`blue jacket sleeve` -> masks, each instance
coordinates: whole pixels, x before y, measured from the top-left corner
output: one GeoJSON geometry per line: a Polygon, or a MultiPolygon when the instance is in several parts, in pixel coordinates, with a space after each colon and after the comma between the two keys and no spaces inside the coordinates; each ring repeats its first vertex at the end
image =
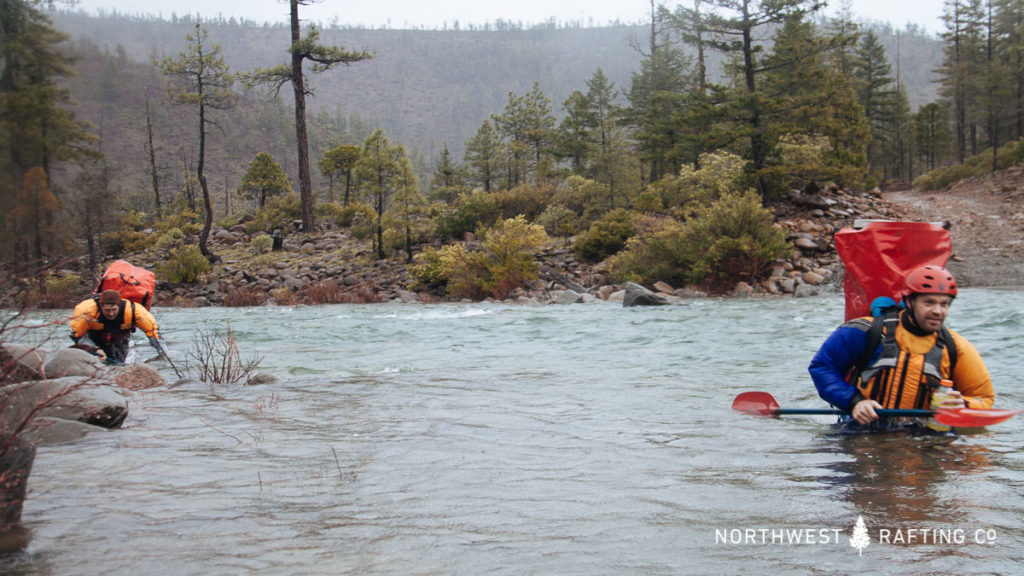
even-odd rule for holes
{"type": "Polygon", "coordinates": [[[861,355],[867,343],[867,331],[850,325],[844,324],[835,330],[825,341],[812,359],[808,369],[820,397],[830,404],[845,410],[852,409],[851,402],[857,393],[856,387],[844,378],[861,355]]]}

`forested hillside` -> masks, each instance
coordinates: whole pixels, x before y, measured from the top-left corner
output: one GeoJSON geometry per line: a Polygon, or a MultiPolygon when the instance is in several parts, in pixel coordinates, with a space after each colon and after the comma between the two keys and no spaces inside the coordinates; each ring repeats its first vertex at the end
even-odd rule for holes
{"type": "MultiPolygon", "coordinates": [[[[318,159],[328,147],[341,143],[360,144],[376,128],[382,128],[392,141],[405,146],[425,179],[445,144],[460,161],[465,145],[484,120],[503,111],[511,92],[521,96],[536,83],[552,103],[555,116],[562,116],[561,105],[574,90],[586,91],[585,82],[599,67],[621,94],[630,88],[631,76],[639,70],[648,27],[627,25],[595,28],[542,26],[526,28],[507,26],[473,30],[408,30],[329,28],[322,31],[323,42],[373,53],[374,59],[311,77],[311,158],[318,159]]],[[[158,20],[112,15],[98,17],[66,12],[53,15],[55,26],[70,35],[79,57],[72,92],[81,119],[103,126],[106,156],[129,175],[137,168],[139,173],[121,184],[134,189],[148,186],[144,167],[145,95],[158,125],[168,130],[160,134],[163,169],[170,171],[186,166],[195,129],[187,122],[192,111],[175,109],[165,102],[160,73],[152,63],[154,58],[173,56],[185,48],[185,35],[196,27],[192,19],[158,20]],[[117,112],[101,121],[100,113],[116,101],[117,112]]],[[[248,93],[236,110],[223,113],[224,133],[213,135],[212,161],[222,181],[212,183],[217,189],[233,189],[256,152],[268,152],[292,174],[294,130],[290,110],[290,91],[285,89],[276,104],[260,93],[248,93]]],[[[286,62],[289,40],[287,24],[264,26],[232,20],[203,21],[212,41],[222,46],[227,65],[239,72],[286,62]]],[[[895,67],[899,53],[899,71],[913,108],[935,98],[934,72],[941,60],[940,43],[917,29],[900,33],[883,28],[875,30],[895,67]]],[[[712,60],[711,70],[721,68],[712,60]]]]}
{"type": "MultiPolygon", "coordinates": [[[[402,258],[418,288],[458,297],[503,296],[535,278],[531,253],[558,238],[581,262],[605,262],[615,279],[639,282],[662,280],[724,288],[739,279],[755,279],[788,252],[786,233],[773,222],[776,208],[791,201],[793,192],[829,188],[862,190],[963,163],[966,156],[1019,139],[1018,103],[1010,98],[1013,56],[1022,50],[1009,28],[1014,14],[1000,11],[990,28],[1000,41],[981,51],[981,15],[971,33],[941,41],[917,31],[859,27],[847,13],[826,20],[809,16],[818,6],[809,0],[785,0],[728,16],[680,6],[660,8],[652,25],[580,26],[552,24],[526,27],[506,22],[451,30],[372,30],[184,18],[160,19],[47,11],[42,0],[13,0],[0,15],[7,38],[0,67],[0,146],[11,153],[0,157],[0,205],[14,206],[0,222],[0,237],[20,269],[82,254],[91,270],[110,255],[157,250],[170,282],[194,282],[221,260],[208,244],[213,226],[245,233],[258,253],[282,247],[282,235],[338,232],[369,244],[374,261],[402,258]],[[949,97],[937,99],[939,75],[949,97]],[[950,51],[970,39],[971,51],[950,51]]],[[[298,4],[292,3],[292,19],[301,22],[298,4]]]]}

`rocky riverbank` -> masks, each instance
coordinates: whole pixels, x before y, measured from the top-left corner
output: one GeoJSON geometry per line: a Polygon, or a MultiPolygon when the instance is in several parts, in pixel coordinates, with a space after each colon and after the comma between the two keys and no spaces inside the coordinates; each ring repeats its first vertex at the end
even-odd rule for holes
{"type": "MultiPolygon", "coordinates": [[[[328,229],[315,234],[284,233],[279,251],[258,255],[241,225],[230,229],[213,229],[208,245],[222,259],[195,284],[158,283],[157,306],[185,306],[336,303],[343,302],[435,302],[440,299],[432,293],[411,291],[409,269],[403,252],[383,261],[373,257],[369,240],[355,239],[344,229],[328,229]]],[[[774,295],[806,296],[818,293],[825,286],[839,286],[843,269],[832,240],[834,231],[859,219],[900,219],[901,211],[877,191],[858,193],[832,188],[810,193],[795,193],[775,206],[777,225],[784,228],[793,247],[789,257],[774,264],[767,278],[737,283],[728,294],[743,296],[774,295]]],[[[569,246],[546,249],[537,256],[541,279],[512,293],[505,301],[525,305],[578,302],[590,299],[612,300],[624,297],[624,286],[611,280],[603,263],[591,264],[576,261],[569,246]]],[[[672,286],[662,282],[647,287],[670,298],[688,298],[706,295],[700,286],[672,286]]],[[[153,248],[144,252],[119,255],[120,259],[154,270],[166,255],[153,248]]],[[[80,262],[57,271],[58,275],[77,274],[85,279],[74,299],[88,295],[94,283],[80,262]]],[[[7,293],[17,289],[20,281],[8,272],[0,280],[7,293]]]]}
{"type": "MultiPolygon", "coordinates": [[[[356,302],[436,302],[439,298],[433,293],[411,291],[408,264],[402,252],[384,260],[374,258],[370,241],[351,237],[346,230],[326,230],[315,234],[285,233],[279,251],[257,254],[242,226],[211,231],[210,248],[222,259],[195,284],[158,284],[157,306],[239,305],[356,302]]],[[[964,210],[948,215],[923,209],[932,204],[920,201],[912,202],[904,196],[876,191],[857,193],[832,188],[811,193],[796,193],[774,206],[777,225],[785,230],[793,248],[790,256],[774,263],[767,278],[737,283],[727,295],[753,296],[768,295],[809,296],[842,284],[843,266],[832,239],[836,231],[861,219],[952,220],[965,224],[960,231],[953,227],[954,249],[959,245],[958,238],[993,224],[1015,222],[1013,214],[997,220],[988,215],[971,218],[964,210]]],[[[607,300],[625,297],[625,286],[610,279],[603,263],[592,264],[575,260],[569,247],[553,247],[538,254],[540,280],[510,294],[507,302],[526,304],[564,303],[598,299],[607,300]]],[[[684,298],[708,295],[698,286],[671,286],[663,282],[646,287],[669,298],[684,298]]],[[[154,271],[166,255],[153,248],[119,257],[154,271]]],[[[93,282],[80,262],[57,272],[57,276],[75,274],[85,278],[76,299],[89,293],[93,282]]],[[[0,275],[0,283],[9,294],[20,282],[8,272],[0,275]]],[[[957,253],[954,264],[964,268],[965,257],[957,253]]],[[[942,193],[943,198],[955,198],[955,190],[942,193]]],[[[970,260],[976,260],[988,254],[971,253],[970,260]]],[[[990,279],[977,285],[996,285],[990,279]]]]}
{"type": "MultiPolygon", "coordinates": [[[[373,260],[369,241],[355,240],[344,230],[331,230],[313,235],[294,233],[283,236],[281,250],[264,255],[254,254],[242,227],[213,230],[210,246],[222,259],[200,284],[159,286],[158,305],[183,306],[233,305],[275,302],[280,304],[340,302],[437,302],[437,295],[411,291],[408,267],[403,254],[384,260],[373,260]]],[[[775,264],[769,277],[755,282],[739,282],[731,291],[731,295],[815,295],[823,285],[839,285],[843,267],[835,252],[832,236],[835,230],[861,219],[888,219],[898,213],[878,192],[858,193],[830,189],[811,194],[795,192],[789,200],[776,206],[777,224],[786,230],[793,247],[790,257],[775,264]]],[[[537,256],[541,279],[523,289],[516,290],[504,301],[526,305],[579,302],[590,299],[613,300],[625,297],[625,286],[610,279],[605,265],[578,262],[568,246],[547,249],[537,256]]],[[[699,286],[673,286],[660,282],[648,288],[674,299],[707,295],[699,286]]],[[[131,262],[147,267],[158,264],[151,252],[123,256],[131,262]]]]}

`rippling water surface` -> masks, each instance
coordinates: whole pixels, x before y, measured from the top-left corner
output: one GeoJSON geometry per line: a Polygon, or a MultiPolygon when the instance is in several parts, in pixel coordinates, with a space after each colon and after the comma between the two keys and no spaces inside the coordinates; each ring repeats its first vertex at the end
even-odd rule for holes
{"type": "MultiPolygon", "coordinates": [[[[736,393],[769,390],[784,407],[823,407],[806,373],[807,361],[843,316],[842,297],[834,295],[808,299],[699,300],[676,306],[628,310],[614,304],[520,307],[493,304],[387,305],[238,309],[156,309],[170,347],[182,354],[193,346],[194,330],[234,330],[243,357],[262,356],[261,370],[277,376],[276,383],[255,386],[191,384],[134,394],[124,429],[97,432],[74,444],[40,447],[23,518],[33,537],[25,553],[0,558],[0,572],[7,574],[466,574],[853,574],[883,570],[890,574],[1021,573],[1024,544],[1024,417],[956,438],[833,435],[829,416],[796,416],[775,420],[736,414],[729,407],[736,393]],[[850,545],[859,517],[870,540],[865,548],[850,545]]],[[[964,290],[949,322],[979,347],[993,375],[1000,407],[1024,406],[1019,380],[1024,362],[1024,291],[964,290]]],[[[137,336],[142,356],[152,353],[137,336]]]]}

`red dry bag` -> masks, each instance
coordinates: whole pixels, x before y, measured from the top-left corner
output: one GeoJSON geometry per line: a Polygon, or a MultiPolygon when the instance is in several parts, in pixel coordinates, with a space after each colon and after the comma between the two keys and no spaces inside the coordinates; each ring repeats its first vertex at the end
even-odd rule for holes
{"type": "Polygon", "coordinates": [[[900,302],[905,274],[919,267],[930,264],[944,267],[952,251],[950,234],[943,226],[933,223],[882,221],[872,221],[859,228],[843,228],[834,234],[836,249],[844,264],[845,320],[870,315],[870,304],[875,298],[885,296],[900,302]]]}
{"type": "Polygon", "coordinates": [[[108,267],[99,281],[94,291],[94,296],[105,290],[117,290],[123,298],[141,304],[148,310],[152,307],[155,297],[156,282],[154,273],[141,267],[135,266],[123,260],[117,260],[108,267]]]}

